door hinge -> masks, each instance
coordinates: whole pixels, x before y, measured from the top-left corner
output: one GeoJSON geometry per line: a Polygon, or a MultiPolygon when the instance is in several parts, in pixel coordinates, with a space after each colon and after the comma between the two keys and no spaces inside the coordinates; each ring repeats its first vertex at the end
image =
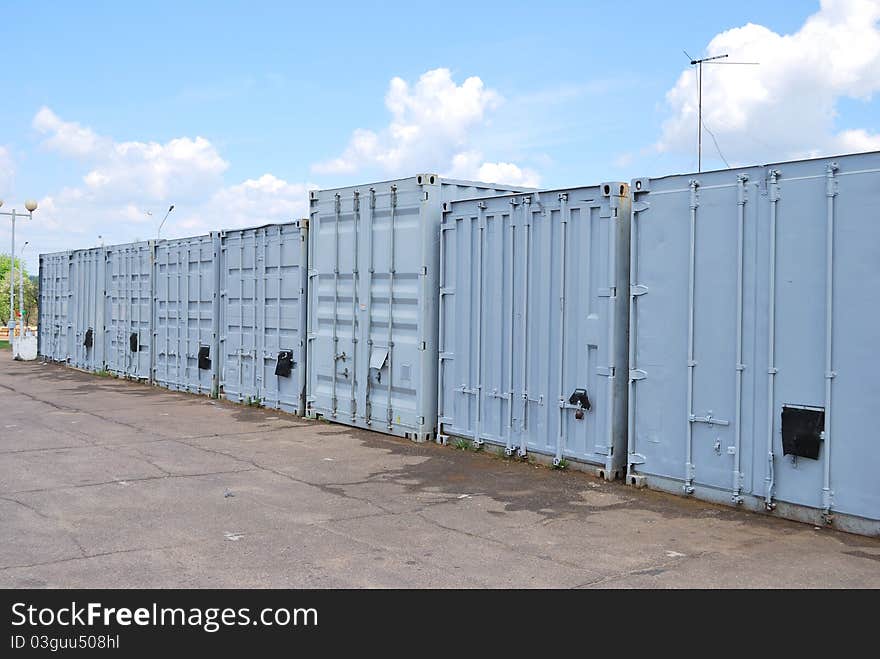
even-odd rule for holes
{"type": "Polygon", "coordinates": [[[647,375],[646,371],[639,369],[630,369],[629,376],[631,381],[636,381],[646,379],[647,375]]]}
{"type": "Polygon", "coordinates": [[[635,297],[640,296],[646,294],[648,290],[647,286],[643,285],[632,285],[630,288],[630,296],[635,297]]]}

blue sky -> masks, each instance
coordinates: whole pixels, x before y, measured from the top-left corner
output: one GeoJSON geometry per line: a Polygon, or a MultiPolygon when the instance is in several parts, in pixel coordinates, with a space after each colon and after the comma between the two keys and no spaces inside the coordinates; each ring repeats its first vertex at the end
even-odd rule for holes
{"type": "MultiPolygon", "coordinates": [[[[880,148],[880,113],[873,95],[880,87],[880,0],[785,1],[691,2],[316,3],[264,2],[5,2],[0,12],[3,101],[0,105],[0,193],[6,211],[32,196],[42,201],[33,221],[20,232],[38,252],[94,245],[99,234],[107,243],[150,238],[169,204],[177,205],[163,236],[295,218],[305,211],[305,190],[429,171],[554,187],[696,169],[693,74],[681,49],[695,56],[723,51],[738,59],[760,60],[760,67],[707,67],[705,81],[706,121],[730,164],[880,148]]],[[[724,167],[707,133],[704,138],[704,168],[724,167]]],[[[9,250],[8,221],[0,223],[0,250],[9,250]]]]}

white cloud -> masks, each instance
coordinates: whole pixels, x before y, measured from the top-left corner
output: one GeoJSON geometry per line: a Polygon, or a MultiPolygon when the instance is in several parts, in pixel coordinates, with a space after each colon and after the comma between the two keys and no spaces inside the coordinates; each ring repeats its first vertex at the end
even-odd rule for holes
{"type": "Polygon", "coordinates": [[[132,141],[116,142],[74,122],[64,121],[48,108],[43,106],[35,116],[32,123],[35,129],[46,136],[44,143],[47,147],[64,155],[80,158],[92,164],[93,168],[82,177],[87,191],[94,194],[96,199],[120,201],[135,195],[164,200],[172,196],[178,199],[196,196],[206,186],[217,185],[228,165],[209,141],[202,137],[183,137],[173,139],[165,143],[132,141]]]}
{"type": "MultiPolygon", "coordinates": [[[[729,160],[740,161],[802,157],[840,152],[880,149],[880,135],[861,129],[840,130],[836,125],[838,100],[845,98],[867,101],[880,89],[880,3],[875,0],[822,0],[820,8],[794,34],[780,35],[763,26],[752,23],[720,33],[712,39],[706,50],[706,56],[729,54],[729,61],[759,62],[759,66],[703,65],[703,114],[705,126],[713,131],[722,150],[729,160]]],[[[693,152],[696,146],[697,94],[695,72],[689,69],[682,73],[676,85],[666,95],[673,115],[666,121],[657,149],[661,151],[693,152]]],[[[704,156],[713,150],[710,135],[704,135],[704,156]]]]}
{"type": "MultiPolygon", "coordinates": [[[[176,205],[162,231],[162,237],[177,237],[214,230],[297,219],[307,214],[308,184],[290,183],[269,174],[228,186],[222,178],[229,165],[211,142],[203,137],[178,137],[163,143],[152,141],[134,141],[118,142],[76,122],[66,121],[44,106],[33,118],[33,127],[45,136],[43,144],[50,150],[82,162],[81,184],[57,190],[41,199],[31,227],[42,232],[37,238],[39,251],[51,251],[95,245],[100,234],[105,243],[122,242],[153,237],[170,204],[176,205]]],[[[0,151],[0,171],[2,175],[4,151],[0,151]]]]}
{"type": "Polygon", "coordinates": [[[423,73],[413,86],[397,76],[392,79],[385,97],[385,104],[392,117],[388,126],[379,132],[362,128],[355,130],[341,156],[313,165],[314,172],[325,174],[351,174],[373,166],[390,175],[410,175],[418,171],[435,171],[448,169],[460,176],[473,177],[483,172],[495,182],[513,184],[526,180],[535,181],[537,175],[512,163],[473,162],[481,156],[469,147],[475,131],[489,124],[491,114],[504,100],[497,92],[486,87],[480,77],[469,77],[460,85],[455,82],[449,69],[439,68],[423,73]]]}
{"type": "Polygon", "coordinates": [[[445,175],[455,178],[469,179],[514,186],[533,187],[540,187],[540,177],[537,172],[527,168],[522,168],[514,163],[506,162],[485,162],[480,151],[467,151],[455,155],[452,160],[451,170],[445,175]]]}
{"type": "Polygon", "coordinates": [[[180,226],[189,229],[199,231],[215,230],[221,228],[238,228],[272,222],[297,220],[308,216],[308,190],[319,186],[306,183],[290,183],[267,173],[256,179],[248,179],[241,183],[218,189],[203,206],[180,221],[180,226]]]}
{"type": "Polygon", "coordinates": [[[75,122],[64,122],[50,108],[43,106],[32,119],[32,126],[41,133],[48,135],[44,143],[48,147],[66,155],[82,157],[92,155],[99,151],[110,147],[108,141],[99,137],[91,129],[86,128],[75,122]]]}

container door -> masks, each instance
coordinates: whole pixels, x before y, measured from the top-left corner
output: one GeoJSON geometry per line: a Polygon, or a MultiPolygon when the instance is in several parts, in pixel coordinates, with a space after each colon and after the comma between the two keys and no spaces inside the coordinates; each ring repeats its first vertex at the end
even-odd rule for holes
{"type": "Polygon", "coordinates": [[[427,201],[421,186],[411,179],[360,191],[353,190],[323,198],[313,192],[310,228],[308,403],[310,412],[343,423],[366,426],[378,431],[402,434],[419,431],[425,422],[420,387],[424,350],[423,315],[435,300],[424,300],[423,238],[429,230],[422,212],[427,201]]]}
{"type": "MultiPolygon", "coordinates": [[[[354,226],[360,223],[361,195],[355,192],[350,195],[336,195],[327,212],[313,214],[315,221],[310,225],[312,282],[313,301],[309,303],[312,322],[312,341],[311,350],[314,406],[322,416],[347,423],[369,423],[370,395],[368,391],[368,373],[384,371],[387,361],[387,349],[378,345],[372,346],[368,337],[361,337],[361,310],[366,311],[371,307],[361,299],[375,302],[369,292],[355,291],[359,267],[357,247],[363,239],[372,240],[373,233],[361,236],[354,226]],[[371,361],[368,367],[364,356],[371,361]]],[[[363,267],[366,280],[370,280],[371,268],[363,267]]]]}
{"type": "MultiPolygon", "coordinates": [[[[778,190],[776,208],[775,299],[775,371],[772,412],[775,498],[820,509],[835,504],[833,490],[857,490],[862,463],[872,465],[867,449],[856,450],[865,431],[853,419],[865,418],[878,398],[870,396],[872,369],[863,370],[864,356],[876,350],[877,325],[868,321],[869,329],[864,334],[852,333],[847,341],[833,341],[831,369],[826,367],[826,340],[828,220],[836,226],[832,239],[832,308],[836,308],[838,317],[831,320],[832,336],[841,332],[848,314],[858,317],[868,301],[864,292],[874,290],[866,280],[876,269],[876,260],[851,258],[867,245],[876,258],[878,243],[857,225],[858,218],[871,217],[868,200],[876,195],[876,176],[850,175],[844,163],[843,175],[835,168],[827,174],[823,165],[782,165],[778,170],[778,190]],[[851,383],[859,382],[845,395],[841,395],[843,357],[850,357],[851,383]],[[835,414],[826,409],[826,371],[832,371],[831,388],[835,414]],[[829,481],[829,493],[824,493],[826,459],[837,472],[829,481]],[[850,423],[850,433],[839,432],[850,423]],[[832,440],[826,444],[824,430],[832,440]],[[849,406],[856,414],[843,412],[849,406]],[[833,457],[825,454],[833,446],[833,457]]],[[[860,482],[872,482],[874,492],[879,491],[875,475],[860,482]]],[[[854,328],[865,321],[855,321],[854,328]]],[[[875,220],[865,224],[875,226],[875,220]]]]}
{"type": "Polygon", "coordinates": [[[304,235],[296,225],[290,224],[268,228],[265,235],[264,252],[265,275],[262,290],[261,307],[264,311],[264,345],[261,364],[264,386],[263,405],[298,414],[303,414],[304,396],[302,373],[304,366],[304,338],[302,330],[303,322],[301,303],[304,297],[304,285],[305,265],[302,261],[304,235]]]}
{"type": "Polygon", "coordinates": [[[103,250],[86,250],[74,252],[72,264],[73,282],[71,298],[74,307],[73,314],[73,362],[76,367],[88,370],[96,370],[103,367],[102,354],[104,329],[103,325],[104,287],[103,271],[105,266],[103,250]]]}
{"type": "Polygon", "coordinates": [[[609,343],[610,295],[616,284],[616,267],[612,255],[616,249],[617,221],[601,189],[590,189],[563,193],[527,206],[531,259],[528,320],[529,343],[527,392],[529,407],[526,413],[529,449],[564,458],[603,463],[610,454],[613,404],[611,356],[609,343]]]}
{"type": "Polygon", "coordinates": [[[693,181],[683,177],[636,181],[633,221],[632,299],[630,429],[634,450],[629,459],[640,473],[683,481],[685,491],[692,494],[697,486],[728,491],[735,500],[750,489],[756,365],[754,349],[756,262],[745,254],[754,254],[757,231],[760,172],[749,173],[725,172],[703,174],[693,181]]]}
{"type": "Polygon", "coordinates": [[[427,300],[422,288],[424,255],[422,249],[422,238],[431,219],[423,216],[424,194],[421,187],[406,181],[375,192],[372,204],[371,237],[367,250],[359,246],[359,268],[364,269],[364,262],[368,260],[370,275],[360,288],[369,300],[369,315],[364,311],[359,344],[368,346],[368,371],[359,375],[357,386],[362,390],[366,408],[365,415],[377,430],[405,433],[419,429],[423,426],[425,408],[420,403],[424,340],[422,329],[428,305],[437,303],[434,298],[427,300]]]}
{"type": "Polygon", "coordinates": [[[145,379],[150,377],[150,324],[151,302],[150,248],[148,244],[121,247],[108,250],[105,266],[107,289],[104,306],[108,322],[105,334],[105,358],[108,370],[123,376],[145,379]]]}
{"type": "Polygon", "coordinates": [[[737,202],[735,185],[725,187],[700,190],[696,219],[692,293],[693,335],[693,353],[691,357],[693,384],[692,404],[689,414],[691,433],[693,474],[696,484],[722,488],[731,486],[735,424],[735,386],[737,301],[737,202]]]}
{"type": "Polygon", "coordinates": [[[62,257],[59,265],[60,269],[57,307],[59,315],[58,331],[59,331],[58,341],[59,359],[69,362],[73,359],[74,347],[73,305],[71,301],[71,297],[74,283],[72,254],[68,253],[62,257]]]}
{"type": "Polygon", "coordinates": [[[214,238],[210,235],[181,241],[180,249],[185,249],[186,279],[184,308],[185,336],[185,350],[187,362],[186,379],[183,384],[187,391],[204,394],[211,394],[213,386],[214,362],[218,359],[215,334],[215,312],[214,297],[216,293],[216,255],[214,238]]]}
{"type": "Polygon", "coordinates": [[[210,235],[160,243],[157,247],[155,264],[156,280],[155,330],[156,334],[156,379],[158,383],[172,389],[197,393],[210,394],[213,387],[213,360],[218,358],[215,352],[214,294],[216,287],[214,242],[210,235]]]}
{"type": "Polygon", "coordinates": [[[156,336],[155,345],[155,381],[162,386],[172,389],[177,389],[179,367],[178,363],[177,336],[179,320],[177,310],[177,285],[178,255],[171,242],[162,242],[157,245],[154,269],[156,273],[155,280],[154,331],[156,336]]]}
{"type": "Polygon", "coordinates": [[[172,258],[172,251],[168,242],[157,243],[154,267],[154,327],[155,337],[154,348],[155,352],[154,379],[159,385],[172,389],[176,388],[176,349],[173,342],[176,338],[176,326],[178,321],[174,307],[172,288],[173,283],[176,279],[176,258],[172,258]]]}
{"type": "Polygon", "coordinates": [[[264,372],[261,364],[263,360],[264,312],[260,301],[264,293],[260,287],[265,275],[265,228],[227,234],[223,248],[224,270],[224,325],[223,348],[224,369],[223,384],[225,394],[229,399],[250,404],[260,404],[262,396],[264,372]]]}

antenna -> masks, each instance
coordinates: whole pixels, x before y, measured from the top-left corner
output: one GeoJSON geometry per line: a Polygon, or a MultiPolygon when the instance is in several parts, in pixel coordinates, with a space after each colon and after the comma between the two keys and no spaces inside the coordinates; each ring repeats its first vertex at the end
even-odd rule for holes
{"type": "MultiPolygon", "coordinates": [[[[698,172],[701,172],[702,146],[702,133],[704,128],[702,118],[702,66],[704,63],[737,65],[758,65],[758,62],[723,62],[718,60],[727,59],[729,54],[724,54],[698,59],[693,58],[685,51],[683,51],[690,61],[690,64],[697,67],[698,87],[698,172]]],[[[713,134],[713,140],[722,158],[726,162],[715,139],[713,134]]]]}

